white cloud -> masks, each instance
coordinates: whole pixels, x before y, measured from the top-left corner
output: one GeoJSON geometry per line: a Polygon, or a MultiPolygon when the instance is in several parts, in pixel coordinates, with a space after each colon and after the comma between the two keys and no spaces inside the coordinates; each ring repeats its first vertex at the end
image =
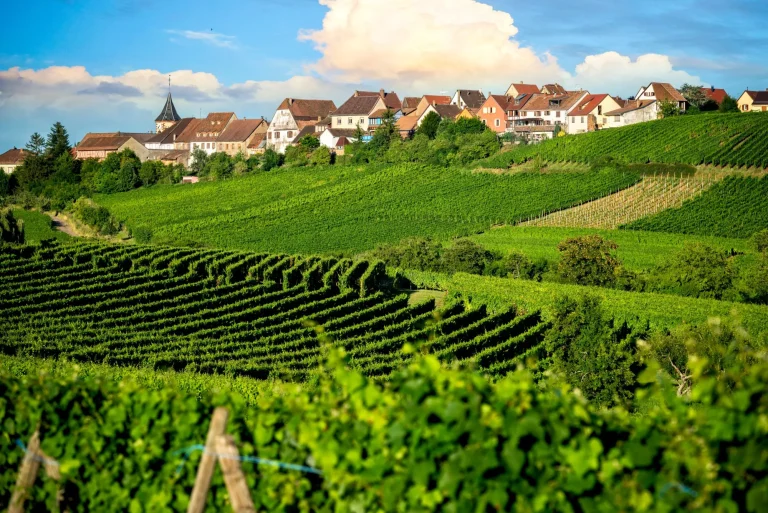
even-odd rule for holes
{"type": "Polygon", "coordinates": [[[299,40],[313,42],[322,57],[308,69],[328,79],[352,82],[376,82],[415,93],[422,93],[485,85],[497,91],[505,90],[512,79],[538,82],[561,81],[568,77],[552,55],[539,55],[513,39],[518,31],[510,15],[474,0],[393,0],[385,2],[374,0],[318,0],[328,8],[321,29],[300,32],[299,40]],[[394,18],[408,22],[390,23],[394,18]]]}
{"type": "Polygon", "coordinates": [[[233,50],[238,48],[235,43],[236,37],[210,31],[211,32],[205,32],[186,30],[167,30],[168,33],[180,36],[190,40],[195,40],[204,42],[213,46],[224,48],[233,49],[233,50]]]}
{"type": "Polygon", "coordinates": [[[565,82],[570,87],[574,88],[579,87],[595,93],[606,93],[626,95],[634,94],[641,86],[646,85],[652,81],[668,82],[677,87],[684,83],[701,84],[701,79],[681,70],[674,69],[672,61],[668,56],[656,54],[648,54],[642,55],[633,60],[616,52],[607,52],[602,54],[587,56],[582,64],[576,65],[575,74],[565,82]]]}

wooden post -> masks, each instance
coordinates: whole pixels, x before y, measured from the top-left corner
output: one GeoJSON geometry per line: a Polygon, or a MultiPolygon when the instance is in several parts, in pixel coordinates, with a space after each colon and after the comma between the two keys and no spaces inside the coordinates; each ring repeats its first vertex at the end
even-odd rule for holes
{"type": "Polygon", "coordinates": [[[239,458],[239,452],[231,436],[217,436],[216,443],[216,451],[219,456],[219,463],[222,469],[225,482],[233,509],[237,513],[255,513],[255,508],[247,484],[245,476],[242,471],[239,458]]]}
{"type": "Polygon", "coordinates": [[[41,459],[38,453],[40,446],[39,431],[36,429],[29,441],[25,455],[21,465],[15,486],[8,509],[8,513],[23,513],[24,509],[24,503],[35,481],[40,465],[41,459]]]}
{"type": "Polygon", "coordinates": [[[205,451],[202,456],[187,511],[189,513],[201,513],[204,511],[206,499],[210,485],[212,476],[216,466],[216,438],[225,433],[229,413],[227,409],[222,407],[217,407],[213,413],[206,440],[205,451]]]}

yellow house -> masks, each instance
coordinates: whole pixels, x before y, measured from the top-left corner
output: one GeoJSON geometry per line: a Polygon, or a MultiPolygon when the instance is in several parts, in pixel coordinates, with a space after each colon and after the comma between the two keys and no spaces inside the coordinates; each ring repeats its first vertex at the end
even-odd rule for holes
{"type": "Polygon", "coordinates": [[[746,90],[739,98],[737,102],[740,112],[768,112],[768,90],[764,91],[752,91],[746,90]]]}
{"type": "Polygon", "coordinates": [[[465,107],[456,117],[456,120],[464,118],[469,119],[471,119],[477,117],[477,109],[470,109],[469,107],[465,107]]]}

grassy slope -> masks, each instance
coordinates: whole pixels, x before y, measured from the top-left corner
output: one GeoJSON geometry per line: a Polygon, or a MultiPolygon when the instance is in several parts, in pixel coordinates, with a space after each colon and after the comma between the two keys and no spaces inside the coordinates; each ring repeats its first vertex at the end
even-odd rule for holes
{"type": "Polygon", "coordinates": [[[507,253],[515,251],[520,252],[533,259],[545,258],[550,261],[559,260],[558,243],[570,237],[592,234],[597,234],[618,244],[617,256],[627,268],[635,270],[649,269],[664,263],[681,250],[686,242],[700,242],[724,251],[734,249],[745,254],[741,259],[748,263],[756,262],[756,254],[753,244],[743,239],[734,239],[715,237],[620,230],[602,230],[583,228],[504,227],[471,237],[478,243],[489,249],[507,253]]]}
{"type": "Polygon", "coordinates": [[[460,293],[464,298],[470,298],[473,304],[487,304],[489,308],[500,309],[516,304],[530,311],[540,309],[547,315],[556,298],[563,295],[578,296],[590,294],[603,298],[605,309],[618,319],[632,322],[647,321],[655,328],[671,328],[682,323],[699,324],[711,317],[721,317],[733,314],[739,316],[745,328],[763,340],[768,341],[768,306],[745,304],[651,293],[638,293],[602,288],[487,277],[458,273],[452,276],[436,273],[406,271],[406,276],[418,285],[435,286],[448,290],[450,294],[460,293]]]}
{"type": "Polygon", "coordinates": [[[607,154],[624,163],[642,163],[651,162],[722,165],[768,167],[768,115],[735,113],[682,116],[574,136],[562,137],[536,145],[523,146],[481,161],[476,165],[488,168],[504,168],[516,163],[521,163],[539,155],[546,161],[588,162],[607,154]]]}
{"type": "Polygon", "coordinates": [[[54,229],[51,225],[51,218],[44,214],[36,211],[28,211],[19,209],[13,211],[13,216],[24,221],[25,238],[26,242],[32,244],[48,239],[55,239],[61,241],[71,240],[70,236],[60,231],[54,229]]]}
{"type": "Polygon", "coordinates": [[[498,175],[412,165],[387,167],[374,166],[284,169],[240,179],[189,186],[163,186],[95,198],[130,226],[150,226],[157,242],[196,242],[217,247],[293,253],[352,253],[370,249],[381,243],[398,241],[409,236],[450,237],[477,233],[499,223],[512,223],[530,216],[567,207],[589,198],[599,197],[637,182],[637,174],[612,171],[592,173],[542,175],[527,173],[498,175]]]}

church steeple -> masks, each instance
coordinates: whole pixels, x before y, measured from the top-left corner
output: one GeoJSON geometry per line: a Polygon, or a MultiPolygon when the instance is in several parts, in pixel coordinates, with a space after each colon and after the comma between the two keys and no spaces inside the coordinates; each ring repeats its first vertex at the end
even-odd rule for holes
{"type": "Polygon", "coordinates": [[[160,133],[169,128],[182,119],[177,112],[173,103],[170,87],[170,75],[169,77],[169,90],[166,102],[164,107],[160,114],[156,119],[156,132],[160,133]]]}

